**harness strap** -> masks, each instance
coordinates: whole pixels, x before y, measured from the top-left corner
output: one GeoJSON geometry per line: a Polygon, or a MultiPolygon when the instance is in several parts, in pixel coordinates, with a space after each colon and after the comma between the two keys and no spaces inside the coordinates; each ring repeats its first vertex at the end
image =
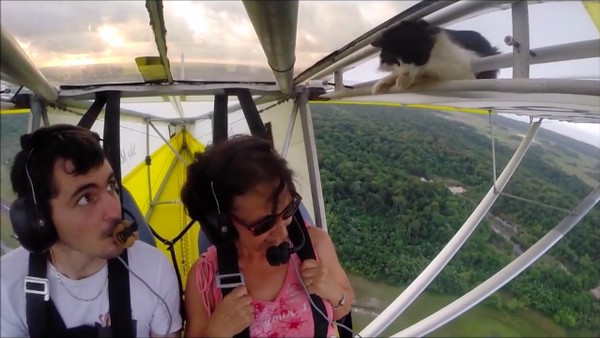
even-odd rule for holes
{"type": "MultiPolygon", "coordinates": [[[[216,284],[221,290],[223,297],[227,295],[238,286],[244,285],[244,280],[239,270],[237,248],[233,240],[230,240],[216,247],[217,251],[218,269],[215,277],[216,279],[216,284]]],[[[243,330],[232,337],[238,338],[250,338],[250,331],[248,326],[243,330]]]]}
{"type": "MultiPolygon", "coordinates": [[[[304,237],[304,245],[296,252],[301,261],[308,259],[316,259],[316,256],[312,242],[300,210],[298,210],[294,216],[296,222],[298,222],[298,226],[288,227],[288,235],[294,246],[299,246],[302,244],[302,240],[304,237]]],[[[326,337],[329,323],[317,310],[317,307],[323,314],[327,314],[326,309],[323,299],[315,294],[311,294],[309,295],[316,307],[311,306],[311,308],[314,324],[314,337],[326,337]]]]}
{"type": "Polygon", "coordinates": [[[24,284],[26,300],[26,317],[30,337],[40,337],[44,336],[46,332],[47,322],[46,316],[49,297],[49,286],[46,274],[47,270],[47,255],[39,253],[29,253],[28,275],[25,279],[24,284]]]}
{"type": "MultiPolygon", "coordinates": [[[[130,285],[129,272],[125,266],[116,258],[108,260],[108,277],[109,307],[113,337],[131,337],[135,336],[134,324],[132,320],[130,290],[130,285]]],[[[128,263],[127,250],[124,250],[120,257],[122,258],[125,263],[128,263]]]]}

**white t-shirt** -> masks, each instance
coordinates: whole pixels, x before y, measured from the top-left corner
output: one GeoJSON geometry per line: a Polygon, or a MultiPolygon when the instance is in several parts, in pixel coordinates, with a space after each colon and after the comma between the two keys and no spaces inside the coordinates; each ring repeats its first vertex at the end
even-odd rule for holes
{"type": "MultiPolygon", "coordinates": [[[[168,309],[166,309],[164,303],[136,277],[130,273],[130,289],[132,318],[136,323],[136,336],[141,337],[149,337],[151,333],[162,335],[180,330],[182,326],[182,320],[180,314],[180,301],[178,284],[173,266],[159,250],[139,240],[128,251],[128,264],[131,270],[142,279],[166,302],[168,309]],[[172,322],[168,331],[169,313],[171,314],[172,322]]],[[[56,269],[48,262],[47,273],[49,284],[50,296],[63,320],[67,328],[85,325],[106,328],[110,326],[108,288],[107,282],[108,270],[107,264],[94,275],[80,280],[71,280],[61,274],[59,281],[56,269]],[[102,290],[98,298],[89,302],[76,299],[66,290],[65,286],[76,296],[83,299],[92,299],[102,290]]],[[[0,257],[0,337],[18,337],[29,336],[26,315],[26,299],[24,291],[24,279],[28,272],[29,252],[20,247],[0,257]]]]}

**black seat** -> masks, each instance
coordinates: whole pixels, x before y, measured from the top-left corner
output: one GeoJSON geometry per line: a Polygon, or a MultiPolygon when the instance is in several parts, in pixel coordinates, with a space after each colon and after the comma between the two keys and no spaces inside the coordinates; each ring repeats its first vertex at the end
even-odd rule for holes
{"type": "Polygon", "coordinates": [[[131,215],[124,214],[129,219],[133,216],[135,222],[138,226],[139,239],[155,247],[156,247],[155,239],[139,208],[133,198],[129,191],[124,187],[122,189],[122,204],[123,208],[127,210],[131,215]]]}

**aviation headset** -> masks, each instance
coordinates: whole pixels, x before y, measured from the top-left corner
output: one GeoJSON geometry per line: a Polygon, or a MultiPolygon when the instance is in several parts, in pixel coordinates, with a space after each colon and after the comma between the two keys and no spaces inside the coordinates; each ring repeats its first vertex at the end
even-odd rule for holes
{"type": "MultiPolygon", "coordinates": [[[[34,253],[43,253],[49,250],[58,240],[58,235],[55,227],[51,220],[46,217],[41,209],[40,202],[37,197],[34,186],[28,167],[30,159],[35,149],[33,147],[29,152],[25,161],[24,168],[31,194],[30,196],[24,196],[16,199],[10,206],[10,218],[14,234],[16,238],[25,249],[34,253]]],[[[113,237],[118,244],[125,248],[130,247],[134,243],[138,236],[136,223],[123,220],[114,228],[113,237]]],[[[125,209],[121,209],[126,213],[134,220],[133,216],[125,209]]]]}
{"type": "Polygon", "coordinates": [[[10,207],[10,218],[15,236],[24,248],[31,252],[37,253],[41,253],[45,252],[59,239],[55,228],[51,221],[45,217],[40,209],[34,187],[28,168],[28,164],[35,148],[32,148],[29,152],[25,161],[25,172],[31,192],[31,196],[20,197],[13,202],[10,207]]]}

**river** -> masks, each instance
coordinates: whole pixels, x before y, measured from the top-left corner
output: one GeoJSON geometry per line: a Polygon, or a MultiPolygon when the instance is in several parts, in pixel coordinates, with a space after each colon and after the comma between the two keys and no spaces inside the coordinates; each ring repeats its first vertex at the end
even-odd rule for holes
{"type": "MultiPolygon", "coordinates": [[[[523,310],[517,311],[499,310],[494,307],[486,305],[478,305],[465,313],[461,316],[430,334],[431,337],[563,337],[567,335],[564,329],[557,325],[552,320],[533,310],[523,310]]],[[[356,294],[353,310],[353,324],[356,332],[360,332],[367,324],[387,307],[400,293],[405,288],[391,286],[383,283],[371,281],[356,275],[349,274],[349,278],[356,294]]],[[[425,292],[387,329],[380,336],[389,336],[396,333],[433,313],[458,297],[433,294],[425,292]]]]}

